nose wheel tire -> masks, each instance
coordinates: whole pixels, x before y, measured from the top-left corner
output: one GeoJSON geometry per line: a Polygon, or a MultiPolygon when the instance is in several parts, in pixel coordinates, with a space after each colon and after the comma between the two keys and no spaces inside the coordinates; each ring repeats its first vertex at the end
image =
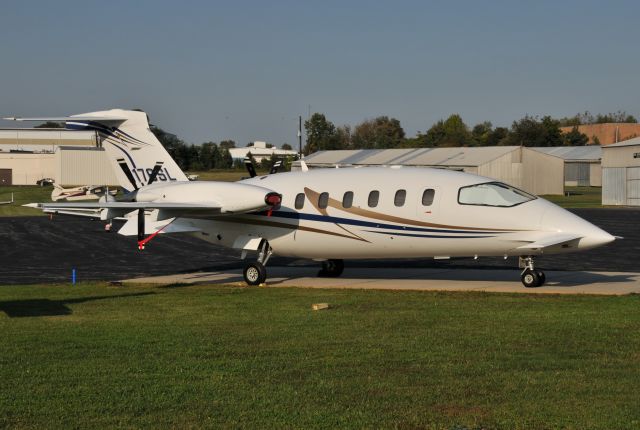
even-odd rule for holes
{"type": "Polygon", "coordinates": [[[542,286],[546,280],[544,272],[539,269],[531,270],[532,269],[527,269],[522,273],[521,280],[524,286],[528,288],[533,288],[542,286]]]}
{"type": "Polygon", "coordinates": [[[322,268],[317,275],[320,277],[339,277],[342,273],[344,269],[344,264],[343,260],[334,259],[330,259],[322,262],[322,268]]]}
{"type": "Polygon", "coordinates": [[[264,265],[258,262],[254,262],[249,264],[244,268],[243,275],[245,281],[248,285],[252,286],[256,286],[261,284],[265,282],[267,275],[264,265]]]}

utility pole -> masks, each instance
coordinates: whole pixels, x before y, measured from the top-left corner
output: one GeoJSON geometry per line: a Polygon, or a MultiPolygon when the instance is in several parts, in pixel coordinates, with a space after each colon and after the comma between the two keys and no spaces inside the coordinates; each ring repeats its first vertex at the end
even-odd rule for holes
{"type": "Polygon", "coordinates": [[[299,141],[299,159],[302,159],[302,117],[300,114],[299,119],[298,139],[299,141]]]}

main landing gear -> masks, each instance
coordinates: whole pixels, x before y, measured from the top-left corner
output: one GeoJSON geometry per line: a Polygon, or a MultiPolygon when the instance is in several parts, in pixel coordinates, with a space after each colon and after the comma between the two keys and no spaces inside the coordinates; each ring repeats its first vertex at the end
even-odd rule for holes
{"type": "Polygon", "coordinates": [[[262,240],[259,247],[257,261],[246,265],[243,272],[243,276],[246,283],[251,286],[256,286],[265,282],[267,277],[266,264],[273,252],[267,240],[262,240]]]}
{"type": "Polygon", "coordinates": [[[318,277],[339,277],[342,273],[344,269],[344,261],[339,259],[330,259],[322,262],[322,269],[318,273],[318,277]]]}
{"type": "Polygon", "coordinates": [[[546,280],[546,277],[543,271],[534,267],[534,256],[527,256],[525,257],[520,257],[520,266],[525,268],[524,269],[521,274],[521,280],[524,286],[528,288],[533,288],[543,286],[546,280]]]}

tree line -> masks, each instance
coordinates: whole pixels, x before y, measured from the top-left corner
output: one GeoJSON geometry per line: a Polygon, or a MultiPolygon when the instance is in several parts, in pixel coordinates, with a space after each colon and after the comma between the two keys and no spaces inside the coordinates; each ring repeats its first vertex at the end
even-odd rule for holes
{"type": "Polygon", "coordinates": [[[400,148],[478,146],[581,146],[589,143],[589,137],[578,130],[578,125],[617,122],[637,123],[637,118],[620,111],[615,113],[593,115],[587,112],[570,117],[555,119],[550,116],[537,117],[528,115],[512,123],[511,127],[493,127],[493,123],[486,121],[469,128],[459,114],[452,114],[446,119],[439,120],[423,133],[419,131],[415,137],[407,137],[398,119],[382,116],[366,120],[352,128],[348,125],[337,127],[321,113],[314,113],[304,124],[307,136],[307,143],[303,151],[306,155],[321,150],[352,149],[377,149],[400,148]],[[572,126],[570,132],[562,133],[559,127],[572,126]]]}

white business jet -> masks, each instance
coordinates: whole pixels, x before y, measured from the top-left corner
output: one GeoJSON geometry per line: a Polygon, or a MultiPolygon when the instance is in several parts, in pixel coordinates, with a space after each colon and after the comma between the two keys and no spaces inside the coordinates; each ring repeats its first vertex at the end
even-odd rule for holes
{"type": "Polygon", "coordinates": [[[267,277],[265,266],[271,255],[322,260],[321,276],[338,277],[344,269],[343,259],[442,258],[492,256],[519,256],[522,282],[526,288],[544,285],[546,275],[533,264],[536,255],[586,250],[612,242],[613,236],[575,215],[543,199],[489,178],[458,172],[428,168],[353,168],[308,170],[302,162],[302,171],[252,177],[235,183],[198,181],[191,183],[150,130],[146,113],[137,111],[111,110],[57,118],[10,118],[15,120],[64,121],[67,128],[97,131],[113,165],[120,184],[127,192],[119,200],[107,194],[95,203],[39,203],[30,205],[48,212],[92,216],[108,221],[118,217],[127,220],[118,233],[137,237],[140,250],[157,234],[189,233],[208,241],[241,251],[243,259],[249,251],[257,251],[257,260],[244,266],[244,280],[251,285],[263,284],[267,277]]]}

